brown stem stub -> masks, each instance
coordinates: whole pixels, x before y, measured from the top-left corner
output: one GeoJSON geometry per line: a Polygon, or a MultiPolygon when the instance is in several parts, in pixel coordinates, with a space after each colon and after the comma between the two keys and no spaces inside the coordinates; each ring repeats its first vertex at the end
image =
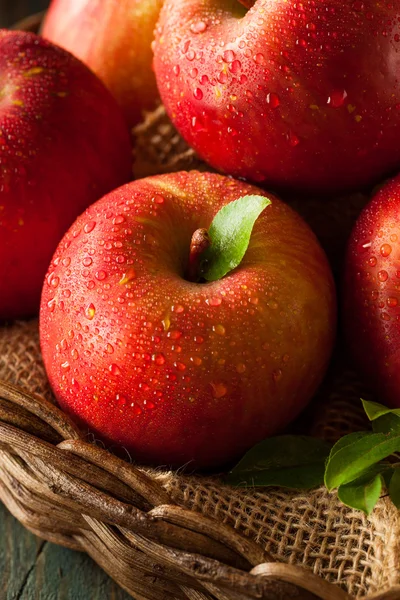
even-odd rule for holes
{"type": "Polygon", "coordinates": [[[199,276],[200,258],[204,251],[210,247],[211,241],[208,231],[204,228],[198,228],[193,234],[191,239],[187,275],[187,279],[194,282],[198,280],[199,276]]]}
{"type": "Polygon", "coordinates": [[[240,3],[244,6],[249,9],[252,8],[255,3],[255,0],[239,0],[240,3]]]}

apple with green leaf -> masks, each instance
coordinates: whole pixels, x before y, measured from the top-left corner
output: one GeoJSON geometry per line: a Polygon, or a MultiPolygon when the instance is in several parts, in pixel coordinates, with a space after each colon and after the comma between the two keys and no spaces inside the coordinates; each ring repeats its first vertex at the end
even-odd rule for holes
{"type": "Polygon", "coordinates": [[[211,173],[183,172],[139,180],[114,191],[90,207],[75,223],[61,242],[50,265],[42,295],[40,319],[41,348],[48,377],[60,405],[79,422],[108,443],[127,447],[135,460],[150,463],[203,468],[222,465],[235,458],[261,439],[281,430],[304,408],[320,383],[329,360],[335,335],[335,290],[328,262],[313,233],[298,215],[279,199],[245,183],[211,173]]]}
{"type": "Polygon", "coordinates": [[[142,119],[143,110],[153,110],[158,102],[158,93],[154,74],[152,68],[152,54],[151,45],[153,38],[153,33],[163,0],[52,0],[44,20],[42,31],[44,37],[72,52],[93,70],[113,94],[122,108],[129,125],[134,125],[142,119]]]}
{"type": "Polygon", "coordinates": [[[108,192],[131,179],[131,148],[129,132],[117,103],[102,83],[85,65],[66,51],[31,33],[1,30],[0,35],[0,77],[1,81],[0,144],[0,320],[32,316],[38,312],[43,281],[50,260],[61,238],[78,215],[90,204],[108,192]]]}
{"type": "Polygon", "coordinates": [[[293,0],[165,0],[156,31],[154,65],[160,93],[169,115],[182,135],[204,160],[218,170],[279,188],[307,189],[329,191],[361,188],[377,182],[382,176],[400,168],[400,88],[398,78],[400,67],[400,27],[398,3],[372,0],[316,0],[305,2],[293,0]]]}

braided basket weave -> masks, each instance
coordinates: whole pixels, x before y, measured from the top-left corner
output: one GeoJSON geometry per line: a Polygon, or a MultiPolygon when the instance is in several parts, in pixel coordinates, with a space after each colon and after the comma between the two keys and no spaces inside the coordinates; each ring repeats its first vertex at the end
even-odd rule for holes
{"type": "MultiPolygon", "coordinates": [[[[82,433],[54,403],[41,362],[37,321],[17,323],[0,328],[0,498],[16,518],[31,531],[42,538],[70,548],[86,551],[106,572],[137,600],[246,600],[252,598],[275,600],[347,600],[360,597],[377,600],[400,600],[400,515],[388,499],[382,498],[370,518],[341,504],[335,495],[322,489],[301,493],[279,489],[241,490],[223,485],[217,477],[201,477],[141,468],[118,458],[82,433]]],[[[345,433],[366,427],[358,398],[366,393],[348,366],[342,349],[339,344],[331,370],[317,398],[297,425],[301,430],[333,441],[345,433]]],[[[136,155],[133,168],[136,177],[182,169],[206,168],[178,135],[161,107],[134,131],[136,155]]],[[[287,199],[306,219],[316,232],[325,248],[335,271],[339,272],[346,240],[355,218],[367,199],[362,194],[338,199],[287,199]]],[[[19,28],[37,29],[39,19],[32,19],[19,28]]]]}

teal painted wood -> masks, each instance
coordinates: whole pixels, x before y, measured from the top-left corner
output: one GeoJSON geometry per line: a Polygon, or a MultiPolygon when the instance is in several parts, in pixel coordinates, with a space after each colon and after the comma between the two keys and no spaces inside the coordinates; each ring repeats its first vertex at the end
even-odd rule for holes
{"type": "Polygon", "coordinates": [[[30,533],[19,524],[0,503],[0,600],[129,600],[130,596],[125,593],[85,554],[69,550],[41,540],[30,533]]]}

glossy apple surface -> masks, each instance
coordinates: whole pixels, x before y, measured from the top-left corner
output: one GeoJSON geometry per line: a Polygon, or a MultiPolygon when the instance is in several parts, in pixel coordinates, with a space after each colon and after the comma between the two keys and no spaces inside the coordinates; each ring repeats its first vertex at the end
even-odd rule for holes
{"type": "Polygon", "coordinates": [[[32,34],[2,30],[0,34],[0,77],[1,81],[0,118],[0,319],[25,317],[38,313],[42,284],[49,262],[61,238],[75,219],[87,206],[112,189],[131,179],[131,154],[129,133],[119,108],[109,92],[88,68],[67,52],[32,34]]]}
{"type": "Polygon", "coordinates": [[[185,138],[210,165],[224,172],[276,187],[324,191],[358,189],[376,183],[382,176],[400,167],[400,84],[400,12],[396,2],[325,0],[301,2],[294,0],[255,0],[166,0],[160,15],[155,44],[155,70],[162,99],[175,125],[185,138]]]}
{"type": "Polygon", "coordinates": [[[247,194],[259,193],[259,189],[217,174],[181,173],[142,179],[116,190],[89,208],[75,223],[60,244],[49,269],[42,296],[40,323],[41,347],[49,379],[60,405],[85,427],[115,446],[125,446],[135,459],[148,463],[212,467],[237,457],[256,442],[282,429],[303,409],[321,381],[329,359],[335,331],[335,293],[330,270],[324,254],[311,231],[294,211],[274,197],[255,225],[248,249],[240,266],[220,280],[210,283],[191,283],[185,279],[191,235],[200,227],[208,227],[217,211],[227,203],[247,194]]]}
{"type": "Polygon", "coordinates": [[[378,401],[400,408],[400,177],[396,177],[382,188],[362,212],[352,233],[347,254],[344,290],[345,331],[351,353],[360,371],[375,391],[378,401]]]}
{"type": "Polygon", "coordinates": [[[53,0],[46,15],[42,30],[43,36],[70,51],[88,65],[106,85],[118,101],[130,125],[134,125],[141,120],[143,109],[152,110],[156,106],[158,95],[155,78],[152,68],[152,54],[151,47],[154,29],[163,0],[53,0]]]}

